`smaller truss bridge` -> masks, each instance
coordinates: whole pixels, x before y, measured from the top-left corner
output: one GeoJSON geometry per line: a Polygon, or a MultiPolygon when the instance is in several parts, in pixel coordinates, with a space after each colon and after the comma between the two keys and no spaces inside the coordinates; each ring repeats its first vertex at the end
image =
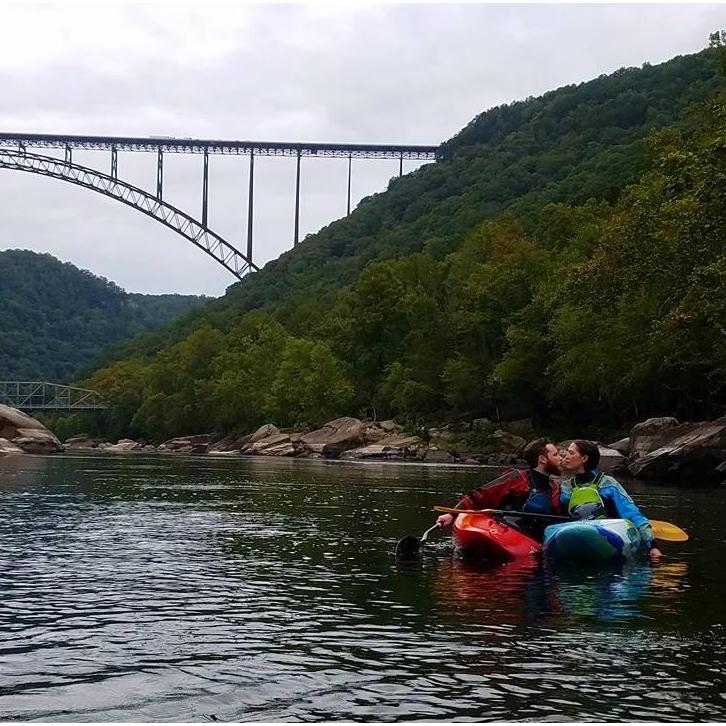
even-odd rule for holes
{"type": "Polygon", "coordinates": [[[107,404],[98,393],[92,390],[65,385],[41,381],[0,381],[0,403],[25,411],[50,411],[63,410],[70,411],[93,410],[102,410],[108,408],[107,404]]]}

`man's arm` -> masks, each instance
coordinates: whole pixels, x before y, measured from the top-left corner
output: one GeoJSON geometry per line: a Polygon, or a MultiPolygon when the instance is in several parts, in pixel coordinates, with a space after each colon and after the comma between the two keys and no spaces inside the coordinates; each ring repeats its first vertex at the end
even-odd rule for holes
{"type": "MultiPolygon", "coordinates": [[[[500,509],[507,497],[513,494],[521,494],[526,495],[529,489],[529,484],[524,474],[519,470],[511,469],[492,481],[473,490],[468,494],[461,498],[455,508],[460,509],[500,509]]],[[[440,526],[449,526],[456,515],[446,514],[436,519],[440,526]]]]}

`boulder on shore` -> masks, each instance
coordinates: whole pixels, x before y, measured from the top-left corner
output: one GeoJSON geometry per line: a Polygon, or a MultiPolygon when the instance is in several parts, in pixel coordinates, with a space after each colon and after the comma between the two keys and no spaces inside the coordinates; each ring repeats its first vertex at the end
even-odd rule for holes
{"type": "Polygon", "coordinates": [[[632,449],[628,467],[636,478],[655,478],[693,484],[716,482],[723,479],[723,473],[726,468],[726,416],[713,421],[677,423],[676,419],[666,419],[664,424],[653,424],[664,419],[651,419],[634,427],[631,435],[632,449]]]}
{"type": "Polygon", "coordinates": [[[613,448],[600,445],[598,446],[600,457],[599,469],[605,473],[615,472],[626,468],[627,462],[627,458],[617,450],[613,448]]]}
{"type": "Polygon", "coordinates": [[[480,463],[482,463],[488,466],[507,467],[521,467],[526,466],[526,463],[514,454],[501,452],[497,453],[496,452],[485,455],[482,455],[480,463]]]}
{"type": "Polygon", "coordinates": [[[272,424],[267,423],[261,426],[251,435],[246,443],[253,444],[261,440],[280,434],[280,432],[278,428],[272,424]]]}
{"type": "Polygon", "coordinates": [[[414,456],[416,447],[421,444],[421,438],[414,436],[391,435],[374,444],[370,444],[365,446],[347,450],[341,454],[340,459],[357,460],[378,458],[383,459],[403,459],[414,456]]]}
{"type": "Polygon", "coordinates": [[[391,434],[384,429],[374,425],[369,425],[365,427],[364,436],[365,443],[371,444],[376,443],[388,437],[391,434]]]}
{"type": "Polygon", "coordinates": [[[380,428],[388,434],[399,431],[403,428],[394,421],[389,419],[384,421],[378,422],[378,427],[380,428]]]}
{"type": "Polygon", "coordinates": [[[0,403],[0,437],[9,441],[26,453],[39,454],[48,454],[62,451],[63,447],[57,437],[40,422],[19,410],[0,403]]]}
{"type": "Polygon", "coordinates": [[[489,419],[484,417],[482,418],[478,418],[473,420],[471,424],[472,430],[487,431],[495,429],[496,428],[495,424],[489,419]]]}
{"type": "MultiPolygon", "coordinates": [[[[178,453],[206,453],[210,443],[211,438],[211,434],[200,434],[198,435],[192,435],[181,437],[177,437],[166,441],[159,446],[160,450],[174,451],[178,453]]],[[[140,444],[138,448],[142,448],[140,444]]]]}
{"type": "Polygon", "coordinates": [[[207,448],[207,453],[238,453],[250,440],[252,435],[242,435],[235,433],[226,436],[216,441],[207,448]]]}
{"type": "Polygon", "coordinates": [[[335,458],[345,451],[365,445],[365,426],[359,419],[351,417],[342,417],[327,423],[321,428],[305,434],[301,438],[301,445],[311,453],[319,453],[328,458],[335,458]]]}
{"type": "Polygon", "coordinates": [[[507,432],[514,434],[522,438],[526,442],[535,438],[536,436],[536,431],[532,420],[528,418],[508,422],[504,424],[507,432]]]}
{"type": "Polygon", "coordinates": [[[0,456],[16,454],[20,454],[24,453],[22,449],[11,442],[4,438],[0,438],[0,456]]]}
{"type": "Polygon", "coordinates": [[[630,455],[630,450],[631,442],[629,436],[619,440],[608,445],[608,448],[615,450],[621,454],[626,457],[630,455]]]}
{"type": "Polygon", "coordinates": [[[111,444],[103,447],[103,452],[114,453],[121,453],[138,450],[143,448],[143,444],[130,439],[119,439],[116,444],[111,444]]]}
{"type": "Polygon", "coordinates": [[[632,463],[639,458],[656,450],[673,438],[673,429],[680,425],[677,419],[673,417],[656,417],[637,424],[632,428],[629,439],[629,458],[632,463]]]}
{"type": "Polygon", "coordinates": [[[423,452],[423,461],[427,463],[452,463],[457,459],[448,451],[434,446],[430,446],[423,452]]]}
{"type": "Polygon", "coordinates": [[[282,433],[278,432],[254,441],[250,440],[242,449],[242,454],[248,454],[270,456],[280,455],[287,456],[294,454],[295,448],[290,439],[290,435],[286,433],[282,433]]]}
{"type": "Polygon", "coordinates": [[[87,434],[79,434],[64,440],[64,447],[67,449],[96,449],[102,442],[103,440],[92,437],[87,434]]]}
{"type": "Polygon", "coordinates": [[[276,444],[268,446],[263,450],[257,453],[266,456],[278,456],[287,457],[294,456],[299,453],[299,451],[288,437],[287,440],[283,440],[276,444]]]}

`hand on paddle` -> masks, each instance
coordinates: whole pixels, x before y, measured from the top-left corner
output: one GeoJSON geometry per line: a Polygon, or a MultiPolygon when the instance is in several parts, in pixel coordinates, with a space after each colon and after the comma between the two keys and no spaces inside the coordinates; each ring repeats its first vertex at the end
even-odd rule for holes
{"type": "Polygon", "coordinates": [[[437,518],[436,523],[439,527],[446,527],[451,525],[454,519],[454,515],[449,513],[447,514],[443,514],[437,518]]]}
{"type": "Polygon", "coordinates": [[[652,547],[649,551],[649,558],[653,561],[657,561],[663,556],[661,551],[657,548],[656,547],[652,547]]]}

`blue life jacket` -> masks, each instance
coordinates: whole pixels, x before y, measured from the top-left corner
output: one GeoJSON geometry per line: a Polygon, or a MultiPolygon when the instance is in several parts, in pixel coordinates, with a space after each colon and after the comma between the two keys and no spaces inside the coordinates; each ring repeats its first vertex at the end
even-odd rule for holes
{"type": "Polygon", "coordinates": [[[530,484],[530,490],[528,498],[522,507],[523,512],[542,514],[552,514],[552,505],[551,501],[552,495],[551,488],[548,484],[547,488],[538,488],[535,481],[531,473],[527,471],[530,484]]]}

